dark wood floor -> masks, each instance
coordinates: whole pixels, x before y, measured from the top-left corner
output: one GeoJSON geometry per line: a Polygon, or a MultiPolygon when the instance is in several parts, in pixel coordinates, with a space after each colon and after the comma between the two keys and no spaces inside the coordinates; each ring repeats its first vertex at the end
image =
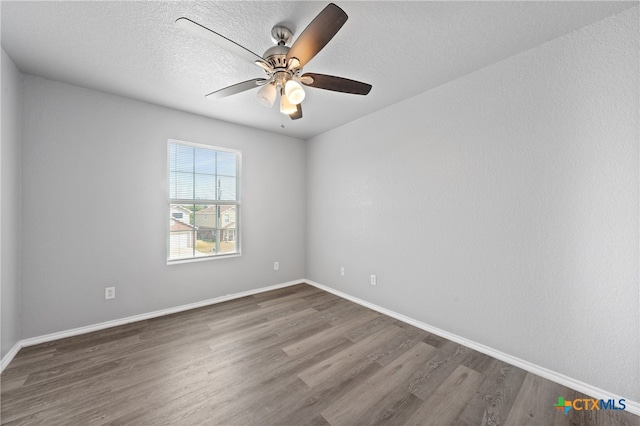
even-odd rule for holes
{"type": "Polygon", "coordinates": [[[215,305],[22,349],[1,376],[1,424],[84,425],[273,425],[354,425],[358,424],[477,425],[639,425],[640,418],[624,411],[571,411],[566,416],[552,407],[560,395],[568,400],[585,396],[500,361],[304,284],[215,305]]]}

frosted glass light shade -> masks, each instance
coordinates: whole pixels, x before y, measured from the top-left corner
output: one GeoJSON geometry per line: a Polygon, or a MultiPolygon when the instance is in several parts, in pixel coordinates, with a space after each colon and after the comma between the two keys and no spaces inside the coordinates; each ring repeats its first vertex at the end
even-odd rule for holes
{"type": "Polygon", "coordinates": [[[286,96],[290,102],[294,105],[298,105],[303,101],[305,97],[305,93],[301,85],[297,82],[293,80],[288,80],[285,85],[285,92],[286,96]]]}
{"type": "Polygon", "coordinates": [[[296,112],[297,110],[296,106],[289,101],[287,97],[283,94],[281,97],[280,107],[280,111],[281,113],[289,115],[296,112]]]}
{"type": "Polygon", "coordinates": [[[259,90],[256,95],[259,102],[262,105],[269,108],[273,106],[276,98],[277,92],[276,88],[274,84],[270,83],[263,86],[259,90]]]}

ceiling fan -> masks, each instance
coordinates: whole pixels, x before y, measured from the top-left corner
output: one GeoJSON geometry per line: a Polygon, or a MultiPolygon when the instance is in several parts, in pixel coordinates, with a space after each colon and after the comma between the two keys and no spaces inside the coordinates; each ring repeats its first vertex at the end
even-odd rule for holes
{"type": "Polygon", "coordinates": [[[260,103],[271,108],[280,94],[280,112],[287,115],[293,120],[302,118],[302,110],[301,103],[306,96],[302,85],[322,89],[346,93],[364,95],[368,94],[372,86],[366,83],[335,76],[313,73],[302,73],[302,68],[331,40],[344,24],[348,18],[345,12],[332,2],[318,14],[290,47],[286,46],[294,35],[290,29],[281,25],[274,26],[271,31],[272,40],[277,44],[268,49],[262,57],[220,34],[185,17],[176,20],[176,25],[228,51],[261,67],[267,75],[267,78],[257,78],[235,84],[215,91],[205,97],[219,99],[261,86],[256,95],[260,103]]]}

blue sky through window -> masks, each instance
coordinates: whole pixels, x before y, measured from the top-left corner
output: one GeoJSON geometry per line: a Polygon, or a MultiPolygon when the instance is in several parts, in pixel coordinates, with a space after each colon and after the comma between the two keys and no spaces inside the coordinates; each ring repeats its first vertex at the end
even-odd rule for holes
{"type": "Polygon", "coordinates": [[[232,152],[218,151],[214,149],[196,147],[174,143],[170,143],[169,156],[169,175],[170,199],[199,200],[237,200],[237,184],[236,180],[237,164],[237,154],[232,152]]]}

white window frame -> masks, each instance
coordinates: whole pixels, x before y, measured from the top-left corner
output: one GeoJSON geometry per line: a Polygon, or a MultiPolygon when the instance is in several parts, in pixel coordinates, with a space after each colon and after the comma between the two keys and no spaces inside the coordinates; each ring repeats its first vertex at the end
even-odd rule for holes
{"type": "MultiPolygon", "coordinates": [[[[239,150],[216,146],[183,141],[175,139],[168,139],[167,144],[167,191],[167,211],[166,242],[166,257],[168,266],[169,265],[235,257],[241,256],[241,185],[242,163],[242,152],[239,150]],[[215,151],[232,153],[236,155],[236,200],[211,200],[189,199],[174,199],[170,198],[170,174],[171,170],[170,157],[171,144],[176,144],[215,151]],[[232,253],[227,253],[171,259],[170,257],[171,249],[170,243],[171,237],[170,227],[171,219],[176,219],[171,214],[171,205],[184,205],[186,204],[213,205],[232,205],[236,206],[236,220],[235,233],[236,251],[232,253]]],[[[220,235],[220,228],[218,228],[217,235],[220,235]]],[[[195,248],[195,234],[193,243],[195,248]]]]}

